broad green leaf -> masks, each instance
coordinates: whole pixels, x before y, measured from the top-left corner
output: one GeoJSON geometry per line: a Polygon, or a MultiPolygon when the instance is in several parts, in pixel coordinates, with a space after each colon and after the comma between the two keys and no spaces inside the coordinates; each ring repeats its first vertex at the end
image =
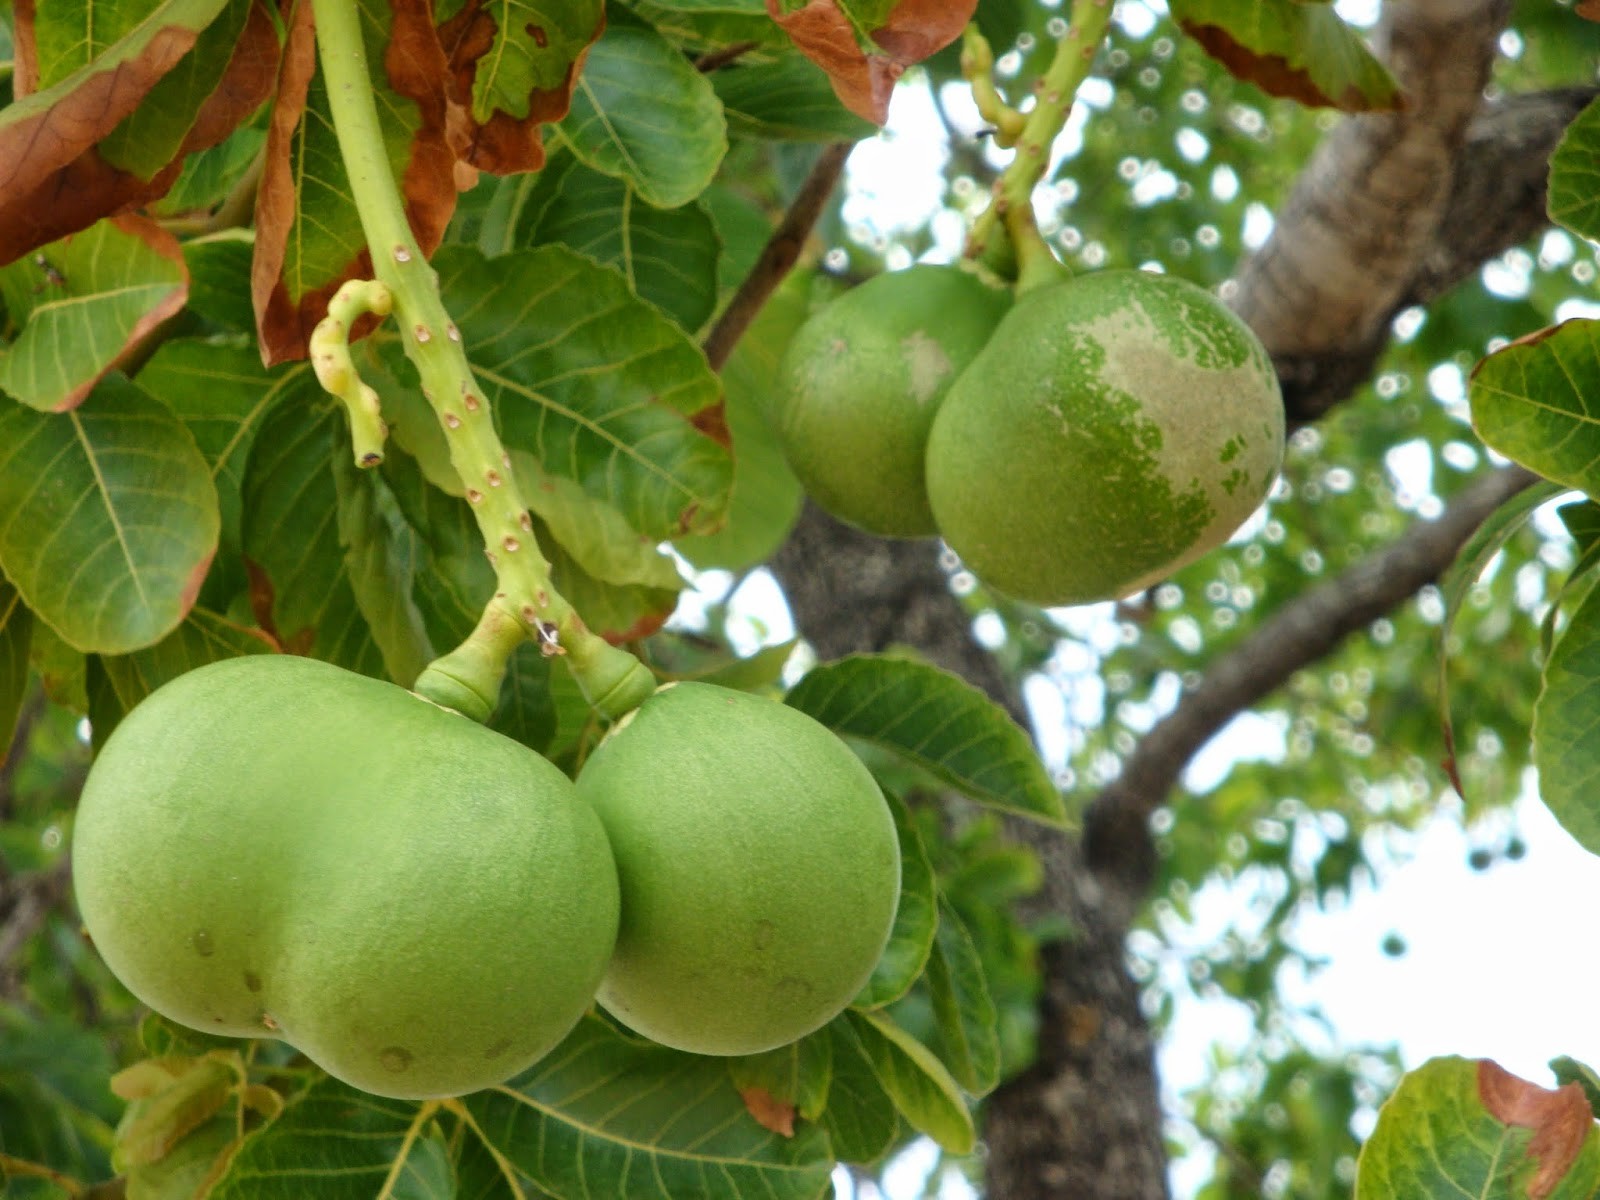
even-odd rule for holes
{"type": "Polygon", "coordinates": [[[997,1013],[986,982],[982,959],[970,932],[953,907],[941,895],[937,934],[925,975],[936,1024],[938,1056],[967,1093],[980,1096],[992,1090],[998,1082],[1000,1066],[1000,1045],[997,1033],[997,1013]]]}
{"type": "MultiPolygon", "coordinates": [[[[721,429],[720,389],[698,346],[660,313],[630,295],[622,278],[563,247],[550,246],[489,260],[466,248],[447,247],[435,257],[447,306],[455,314],[477,380],[495,410],[507,446],[533,454],[547,471],[578,480],[589,495],[620,511],[635,531],[658,540],[715,526],[726,507],[732,464],[725,446],[700,428],[721,429]]],[[[409,368],[394,366],[397,377],[413,378],[409,368]]]]}
{"type": "Polygon", "coordinates": [[[974,1122],[956,1081],[929,1050],[881,1013],[852,1011],[848,1014],[851,1026],[880,1083],[908,1123],[954,1154],[970,1153],[976,1141],[974,1122]]]}
{"type": "Polygon", "coordinates": [[[349,457],[336,454],[332,464],[337,497],[338,535],[344,554],[346,574],[358,606],[382,654],[387,675],[391,680],[409,687],[434,655],[422,618],[411,598],[416,554],[413,531],[403,522],[397,504],[377,473],[358,469],[349,457]]]}
{"type": "Polygon", "coordinates": [[[489,727],[541,753],[548,747],[556,732],[558,716],[551,690],[551,664],[536,644],[524,643],[512,656],[502,685],[498,704],[488,723],[489,727]]]}
{"type": "Polygon", "coordinates": [[[659,3],[654,0],[632,0],[629,9],[690,55],[715,54],[737,46],[746,48],[739,57],[741,61],[768,58],[789,48],[789,42],[768,15],[763,0],[719,0],[703,5],[675,0],[659,3]]]}
{"type": "Polygon", "coordinates": [[[783,544],[798,519],[804,499],[802,486],[789,468],[766,415],[770,409],[772,388],[783,352],[808,313],[809,272],[792,272],[743,335],[721,372],[726,418],[734,449],[733,487],[724,527],[712,533],[675,539],[673,548],[701,569],[719,568],[740,571],[766,561],[783,544]]]}
{"type": "Polygon", "coordinates": [[[832,1072],[832,1039],[826,1029],[762,1054],[729,1059],[729,1068],[734,1084],[742,1093],[749,1089],[759,1089],[778,1100],[793,1105],[799,1116],[812,1121],[817,1120],[827,1104],[832,1072]]]}
{"type": "Polygon", "coordinates": [[[618,585],[635,585],[678,591],[684,584],[673,560],[659,550],[655,540],[635,531],[617,509],[588,495],[574,480],[544,471],[530,454],[514,453],[513,464],[532,513],[547,527],[550,535],[582,570],[597,580],[618,585]]]}
{"type": "Polygon", "coordinates": [[[77,406],[120,357],[183,307],[187,293],[188,275],[178,241],[151,222],[138,218],[120,217],[104,220],[85,231],[42,248],[37,255],[0,268],[0,296],[10,317],[23,326],[16,340],[0,354],[0,389],[40,411],[62,411],[77,406]]]}
{"type": "Polygon", "coordinates": [[[1592,783],[1600,765],[1600,745],[1593,733],[1600,720],[1600,591],[1592,591],[1573,613],[1545,665],[1542,690],[1534,708],[1533,761],[1539,772],[1539,792],[1545,804],[1574,838],[1593,853],[1600,853],[1600,798],[1592,783]]]}
{"type": "Polygon", "coordinates": [[[196,607],[174,632],[155,645],[129,655],[103,656],[99,660],[112,686],[121,709],[127,712],[158,687],[197,667],[241,655],[273,652],[272,644],[257,631],[239,625],[216,613],[196,607]]]}
{"type": "Polygon", "coordinates": [[[1462,787],[1455,764],[1455,737],[1449,697],[1450,688],[1448,647],[1452,627],[1475,583],[1512,536],[1525,525],[1538,507],[1563,491],[1558,484],[1542,484],[1525,489],[1500,506],[1476,531],[1459,553],[1441,588],[1445,599],[1445,612],[1441,627],[1441,648],[1438,659],[1440,710],[1447,758],[1446,767],[1459,793],[1462,787]]]}
{"type": "MultiPolygon", "coordinates": [[[[192,49],[152,88],[139,107],[97,144],[98,153],[108,162],[145,180],[151,179],[179,155],[201,109],[221,81],[254,0],[228,0],[220,13],[200,34],[192,49]]],[[[91,30],[108,6],[93,3],[80,6],[86,17],[85,24],[91,30]]]]}
{"type": "Polygon", "coordinates": [[[659,630],[676,607],[679,587],[660,588],[642,584],[614,584],[596,578],[552,534],[548,526],[536,518],[533,523],[533,532],[549,558],[552,584],[573,606],[591,629],[614,643],[630,642],[649,636],[659,630]]]}
{"type": "Polygon", "coordinates": [[[189,1132],[161,1157],[151,1162],[131,1165],[126,1170],[126,1200],[190,1200],[198,1194],[205,1194],[205,1183],[218,1169],[218,1160],[232,1153],[240,1142],[236,1099],[219,1113],[199,1127],[189,1132]]]}
{"type": "Polygon", "coordinates": [[[562,140],[584,164],[601,173],[626,180],[646,202],[667,210],[693,201],[711,181],[727,149],[726,124],[720,103],[709,81],[668,41],[649,27],[629,21],[613,21],[591,51],[573,93],[570,114],[557,126],[562,140]]]}
{"type": "Polygon", "coordinates": [[[342,411],[312,399],[313,382],[274,409],[260,430],[248,462],[243,489],[242,546],[253,568],[252,595],[258,620],[286,651],[316,657],[364,674],[382,677],[383,657],[357,602],[339,535],[338,497],[333,458],[351,456],[342,411]]]}
{"type": "Polygon", "coordinates": [[[835,1155],[843,1161],[860,1164],[872,1163],[881,1158],[897,1140],[900,1123],[895,1106],[880,1081],[848,1017],[840,1017],[829,1024],[819,1036],[827,1035],[831,1045],[832,1077],[820,1123],[827,1132],[835,1155]]]}
{"type": "Polygon", "coordinates": [[[404,1173],[411,1154],[417,1153],[419,1108],[415,1103],[376,1097],[328,1078],[322,1078],[291,1098],[279,1117],[246,1138],[208,1200],[370,1200],[381,1193],[386,1180],[404,1173]]]}
{"type": "Polygon", "coordinates": [[[383,478],[406,520],[426,551],[415,575],[415,600],[433,646],[440,651],[456,646],[472,631],[495,588],[495,576],[484,556],[481,535],[465,500],[449,495],[429,483],[416,460],[391,446],[382,468],[383,478]]]}
{"type": "Polygon", "coordinates": [[[544,1191],[561,1200],[589,1200],[600,1195],[618,1200],[715,1200],[758,1195],[766,1200],[812,1200],[826,1191],[833,1162],[821,1131],[808,1125],[787,1140],[761,1127],[749,1116],[721,1061],[667,1049],[624,1036],[589,1015],[559,1047],[528,1072],[507,1084],[462,1099],[481,1136],[544,1191]]]}
{"type": "MultiPolygon", "coordinates": [[[[189,155],[178,178],[166,195],[146,209],[159,218],[210,212],[218,207],[244,180],[252,165],[264,148],[267,133],[264,127],[245,126],[236,130],[219,144],[189,155]]],[[[229,230],[219,234],[206,235],[212,239],[230,237],[236,240],[246,231],[229,230]]],[[[191,243],[185,242],[186,253],[191,243]]]]}
{"type": "Polygon", "coordinates": [[[724,107],[730,132],[747,137],[791,141],[857,141],[876,135],[876,125],[852,112],[840,102],[826,75],[813,63],[798,55],[790,54],[771,64],[737,64],[715,72],[710,80],[724,107]]]}
{"type": "Polygon", "coordinates": [[[1600,380],[1600,320],[1574,319],[1513,343],[1482,360],[1472,373],[1469,394],[1474,428],[1488,445],[1549,479],[1595,496],[1600,490],[1600,380]]]}
{"type": "Polygon", "coordinates": [[[687,331],[698,330],[709,318],[716,303],[719,239],[709,214],[695,201],[676,208],[657,208],[643,201],[629,183],[586,168],[570,155],[563,155],[536,175],[516,180],[529,190],[516,233],[518,245],[560,243],[621,272],[636,295],[653,303],[687,331]]]}
{"type": "Polygon", "coordinates": [[[1360,37],[1330,6],[1298,3],[1293,0],[1174,0],[1169,7],[1174,20],[1237,78],[1256,85],[1268,94],[1315,106],[1331,106],[1354,112],[1392,110],[1402,103],[1398,85],[1360,37]]]}
{"type": "Polygon", "coordinates": [[[247,231],[231,230],[182,243],[190,278],[188,309],[212,325],[233,333],[253,333],[255,319],[250,297],[250,281],[254,242],[253,234],[247,231]]]}
{"type": "Polygon", "coordinates": [[[164,403],[186,425],[206,461],[217,492],[221,521],[218,555],[206,579],[200,602],[223,609],[246,587],[242,553],[242,490],[245,467],[256,436],[271,409],[287,394],[303,401],[311,384],[308,367],[270,371],[263,367],[256,347],[241,340],[231,342],[174,339],[164,343],[139,373],[137,383],[164,403]]]}
{"type": "Polygon", "coordinates": [[[1582,1088],[1571,1084],[1554,1093],[1514,1077],[1492,1062],[1436,1057],[1407,1075],[1379,1112],[1377,1124],[1359,1156],[1354,1200],[1414,1200],[1421,1197],[1471,1197],[1475,1200],[1589,1200],[1600,1186],[1600,1142],[1582,1088]]]}
{"type": "Polygon", "coordinates": [[[853,1006],[865,1009],[882,1007],[898,999],[910,989],[928,961],[939,919],[936,884],[926,849],[910,813],[900,798],[886,791],[885,797],[894,818],[899,839],[901,866],[901,885],[897,911],[887,944],[868,981],[852,1002],[853,1006]]]}
{"type": "Polygon", "coordinates": [[[8,401],[0,401],[0,565],[31,609],[74,647],[85,652],[123,653],[153,644],[177,626],[192,605],[217,545],[220,524],[216,489],[191,435],[169,410],[122,376],[107,376],[83,404],[70,412],[47,415],[8,401]]]}
{"type": "Polygon", "coordinates": [[[1568,126],[1550,160],[1547,202],[1548,212],[1552,220],[1584,238],[1600,241],[1600,101],[1591,104],[1568,126]]]}
{"type": "Polygon", "coordinates": [[[986,695],[950,673],[919,662],[872,656],[854,656],[812,669],[789,694],[785,701],[841,734],[888,750],[983,804],[1055,825],[1067,823],[1063,802],[1026,734],[986,695]]]}
{"type": "Polygon", "coordinates": [[[0,765],[5,762],[27,688],[29,673],[29,636],[33,618],[14,587],[0,574],[0,765]]]}

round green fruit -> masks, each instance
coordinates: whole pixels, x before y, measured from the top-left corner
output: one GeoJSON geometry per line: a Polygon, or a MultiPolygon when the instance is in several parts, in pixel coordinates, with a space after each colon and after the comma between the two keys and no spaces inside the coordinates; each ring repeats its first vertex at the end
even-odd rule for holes
{"type": "Polygon", "coordinates": [[[927,487],[941,535],[975,573],[999,591],[1043,605],[1069,605],[1121,597],[1144,588],[1224,542],[1264,499],[1282,462],[1284,417],[1276,373],[1251,330],[1208,292],[1171,276],[1135,271],[1109,271],[1047,286],[1022,296],[951,391],[935,419],[927,450],[927,487]]]}
{"type": "Polygon", "coordinates": [[[795,334],[780,365],[774,423],[787,460],[809,495],[828,512],[869,532],[886,536],[919,537],[937,533],[924,482],[924,451],[930,425],[945,394],[989,338],[1012,301],[1009,293],[958,267],[922,265],[872,278],[819,311],[795,334]]]}
{"type": "Polygon", "coordinates": [[[141,1001],[176,1022],[215,1034],[286,1039],[331,1074],[368,1092],[407,1099],[455,1095],[490,1086],[526,1068],[569,1032],[593,998],[614,941],[619,901],[614,867],[600,822],[560,771],[524,747],[400,688],[307,658],[267,655],[227,660],[183,675],[149,695],[111,734],[86,781],[72,839],[76,896],[88,933],[113,972],[141,1001]]]}
{"type": "Polygon", "coordinates": [[[895,825],[874,779],[838,737],[806,715],[779,703],[708,684],[679,683],[660,690],[601,743],[579,774],[578,790],[600,813],[616,857],[623,902],[616,949],[597,998],[618,1021],[655,1042],[710,1056],[752,1054],[786,1044],[818,1028],[844,1009],[868,979],[887,941],[899,898],[900,862],[895,825]]]}

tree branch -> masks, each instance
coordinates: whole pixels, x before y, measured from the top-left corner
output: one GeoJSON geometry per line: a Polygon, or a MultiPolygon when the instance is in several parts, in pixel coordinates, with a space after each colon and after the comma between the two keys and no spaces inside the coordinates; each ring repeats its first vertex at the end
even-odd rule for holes
{"type": "Polygon", "coordinates": [[[768,241],[756,263],[704,341],[704,351],[713,370],[720,371],[742,335],[773,293],[795,264],[840,177],[854,143],[832,143],[823,150],[781,222],[768,241]]]}
{"type": "Polygon", "coordinates": [[[1085,817],[1084,856],[1088,867],[1136,903],[1146,890],[1154,863],[1149,849],[1148,820],[1174,787],[1184,767],[1207,741],[1231,720],[1285,683],[1294,673],[1331,653],[1345,638],[1406,601],[1423,586],[1438,579],[1481,523],[1510,497],[1538,479],[1520,466],[1509,466],[1482,477],[1457,496],[1436,521],[1419,521],[1384,549],[1376,551],[1336,577],[1293,598],[1234,648],[1211,664],[1173,711],[1143,736],[1123,764],[1121,774],[1095,797],[1085,817]]]}

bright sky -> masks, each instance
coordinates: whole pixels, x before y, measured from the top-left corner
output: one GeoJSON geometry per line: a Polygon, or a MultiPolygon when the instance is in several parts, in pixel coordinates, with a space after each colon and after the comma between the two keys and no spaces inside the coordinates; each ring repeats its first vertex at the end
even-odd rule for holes
{"type": "MultiPolygon", "coordinates": [[[[1593,976],[1564,918],[1587,910],[1600,892],[1600,859],[1580,849],[1533,796],[1532,780],[1503,824],[1464,832],[1448,803],[1420,836],[1392,846],[1370,845],[1368,858],[1382,866],[1380,885],[1363,888],[1336,910],[1305,917],[1294,926],[1293,941],[1309,954],[1330,960],[1314,977],[1283,980],[1285,998],[1293,1005],[1320,1009],[1332,1031],[1308,1019],[1301,1033],[1310,1047],[1326,1050],[1397,1045],[1408,1069],[1440,1054],[1490,1057],[1521,1076],[1549,1084],[1548,1060],[1562,1054],[1600,1065],[1600,1023],[1595,1022],[1593,976]],[[1511,829],[1526,843],[1525,856],[1474,872],[1467,863],[1472,849],[1503,847],[1511,829]],[[1403,937],[1407,952],[1391,958],[1382,947],[1391,933],[1403,937]]],[[[860,145],[851,157],[845,219],[859,235],[887,234],[935,219],[935,261],[957,256],[963,233],[955,216],[941,211],[944,132],[923,89],[908,86],[897,93],[885,134],[860,145]]],[[[1234,1001],[1181,999],[1175,1021],[1160,1051],[1160,1068],[1169,1099],[1207,1079],[1214,1045],[1243,1046],[1249,1031],[1248,1017],[1234,1001]]],[[[777,587],[766,572],[756,572],[735,597],[730,633],[741,653],[794,636],[777,587]]],[[[1176,941],[1198,953],[1230,927],[1248,922],[1255,881],[1245,876],[1231,885],[1214,884],[1194,898],[1195,921],[1176,941]]],[[[893,1164],[885,1177],[890,1200],[921,1196],[937,1152],[920,1142],[893,1164]]],[[[1062,728],[1066,710],[1054,687],[1030,690],[1048,760],[1061,754],[1051,730],[1062,728]]],[[[1208,1152],[1175,1161],[1172,1179],[1177,1200],[1190,1197],[1207,1176],[1208,1152]]],[[[1225,732],[1208,748],[1202,770],[1221,771],[1241,746],[1259,741],[1236,728],[1225,732]]],[[[1341,0],[1339,11],[1358,25],[1372,23],[1376,0],[1341,0]]],[[[954,88],[946,104],[956,122],[974,129],[980,122],[954,88]]],[[[947,1176],[936,1190],[940,1200],[972,1197],[964,1182],[947,1176]]],[[[840,1198],[877,1200],[870,1183],[857,1192],[843,1171],[837,1179],[840,1198]]],[[[705,602],[721,597],[730,582],[724,573],[701,578],[705,602]]],[[[1152,11],[1138,1],[1118,5],[1124,25],[1141,22],[1152,11]]],[[[1250,242],[1260,242],[1270,229],[1270,214],[1260,211],[1250,242]]],[[[1082,107],[1062,144],[1081,136],[1082,107]]],[[[1177,957],[1163,968],[1183,975],[1186,963],[1177,957]]]]}

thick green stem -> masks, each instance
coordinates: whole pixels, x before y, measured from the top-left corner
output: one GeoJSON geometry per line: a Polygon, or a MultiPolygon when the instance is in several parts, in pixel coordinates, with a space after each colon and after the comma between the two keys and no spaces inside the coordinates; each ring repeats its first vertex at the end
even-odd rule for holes
{"type": "MultiPolygon", "coordinates": [[[[1031,210],[1022,229],[1032,228],[1031,209],[1033,191],[1048,169],[1051,147],[1065,125],[1079,87],[1087,77],[1108,28],[1112,10],[1111,0],[1073,0],[1069,25],[1044,76],[1035,85],[1036,103],[1026,116],[1016,142],[1016,155],[996,184],[992,203],[974,224],[965,253],[1007,277],[1017,277],[1019,265],[1026,268],[1034,256],[1027,245],[1015,246],[1009,228],[1015,220],[1007,215],[1023,208],[1031,210]]],[[[1031,274],[1038,275],[1037,262],[1031,274]]]]}
{"type": "Polygon", "coordinates": [[[360,14],[354,0],[313,0],[319,51],[338,143],[378,280],[390,292],[405,351],[420,375],[423,392],[438,416],[497,579],[497,588],[476,630],[461,646],[428,666],[413,686],[419,693],[481,721],[492,713],[509,656],[523,640],[537,639],[547,652],[564,654],[589,699],[604,716],[613,718],[634,708],[654,691],[655,678],[636,658],[595,635],[550,583],[550,566],[533,537],[533,522],[495,428],[487,398],[475,382],[459,332],[444,308],[434,273],[413,237],[384,147],[362,34],[360,14]]]}

